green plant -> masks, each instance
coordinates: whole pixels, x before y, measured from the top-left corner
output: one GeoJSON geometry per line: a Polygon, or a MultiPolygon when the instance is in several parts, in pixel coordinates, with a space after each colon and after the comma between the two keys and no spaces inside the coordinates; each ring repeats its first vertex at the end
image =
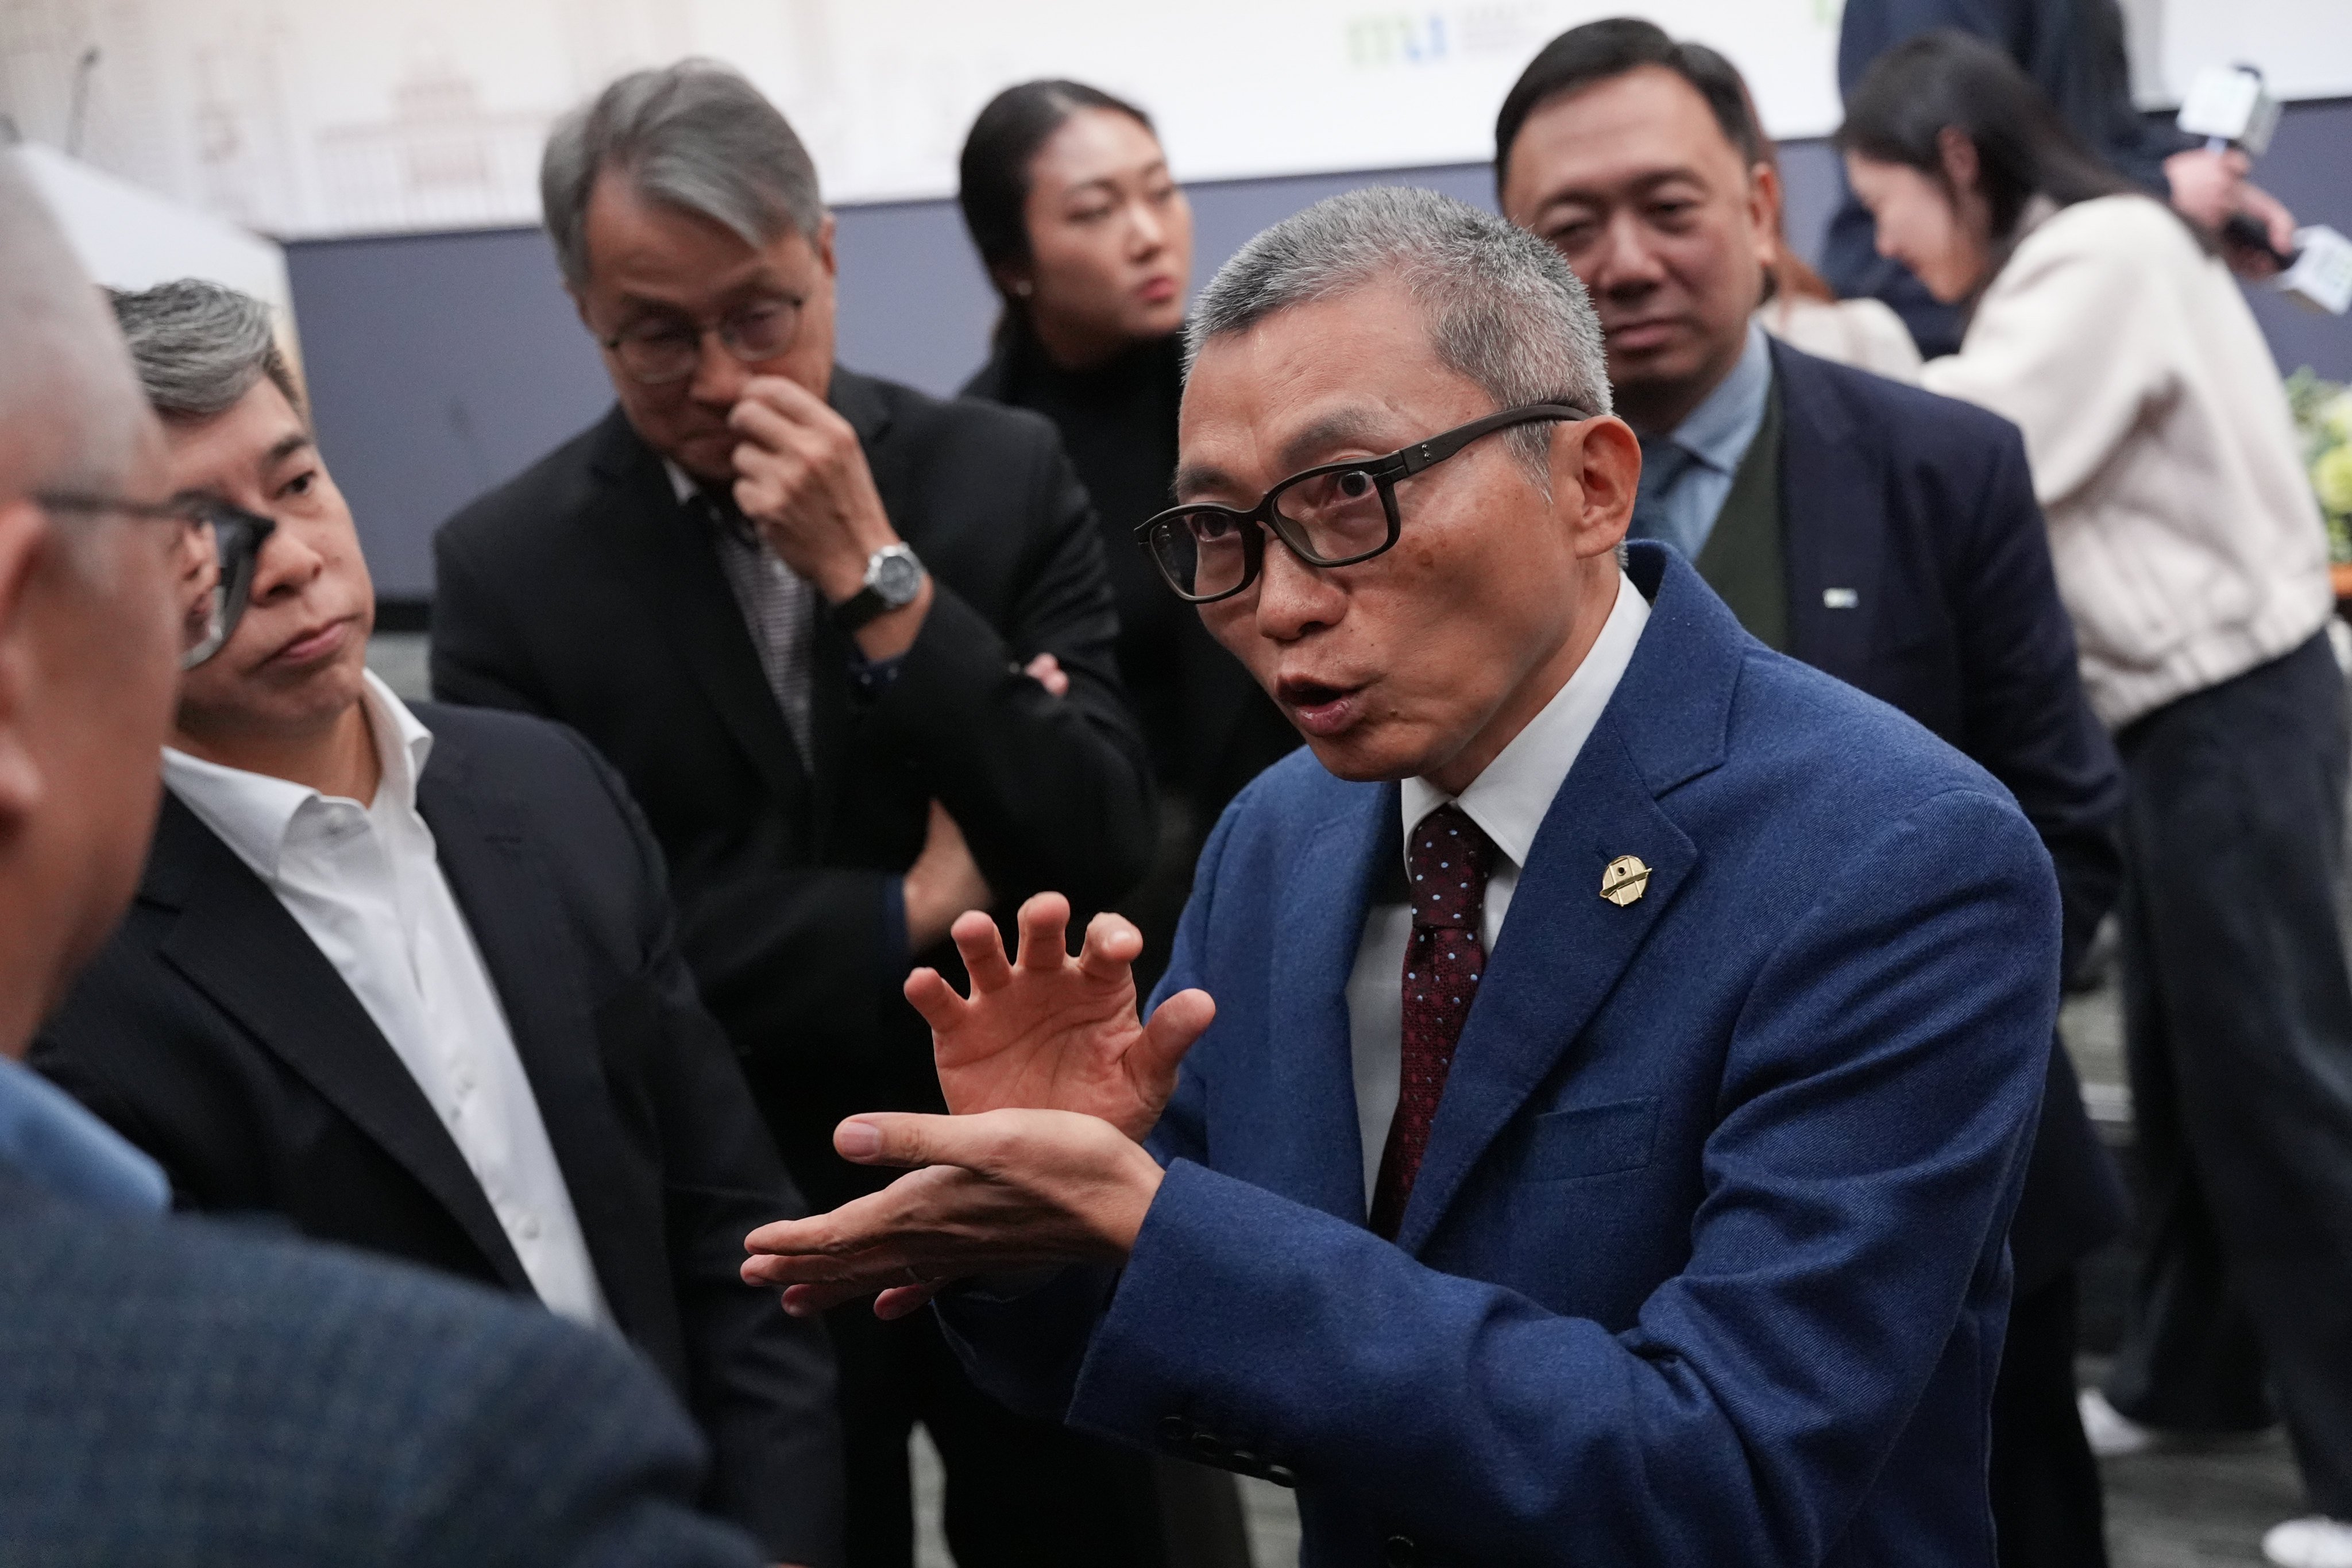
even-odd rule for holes
{"type": "Polygon", "coordinates": [[[2287,379],[2286,390],[2297,431],[2303,441],[2306,470],[2327,525],[2331,563],[2352,563],[2352,388],[2322,379],[2307,365],[2287,379]]]}

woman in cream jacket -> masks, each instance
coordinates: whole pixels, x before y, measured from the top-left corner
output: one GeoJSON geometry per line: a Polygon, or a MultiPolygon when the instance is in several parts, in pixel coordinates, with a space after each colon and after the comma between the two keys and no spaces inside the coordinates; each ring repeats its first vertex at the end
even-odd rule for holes
{"type": "Polygon", "coordinates": [[[2226,268],[2180,219],[2085,152],[2013,62],[1980,41],[1943,31],[1890,50],[1853,93],[1839,140],[1854,190],[1876,218],[1878,248],[1971,313],[1959,353],[1927,364],[1925,385],[1993,408],[2022,427],[2092,703],[2114,730],[2127,775],[2123,947],[2126,1051],[2156,1222],[2123,1346],[2105,1389],[2084,1396],[2095,1444],[2114,1452],[2175,1434],[2266,1426],[2273,1385],[2315,1513],[2270,1531],[2263,1551],[2284,1568],[2352,1568],[2352,996],[2331,887],[2342,857],[2348,739],[2343,683],[2324,630],[2333,607],[2323,531],[2273,359],[2226,268]]]}

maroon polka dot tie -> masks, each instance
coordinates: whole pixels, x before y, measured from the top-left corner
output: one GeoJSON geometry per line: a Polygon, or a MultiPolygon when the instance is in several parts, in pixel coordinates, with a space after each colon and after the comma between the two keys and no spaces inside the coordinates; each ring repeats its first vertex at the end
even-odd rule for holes
{"type": "Polygon", "coordinates": [[[1401,1095],[1376,1178],[1370,1217],[1371,1227],[1381,1236],[1394,1238],[1421,1164],[1455,1047],[1486,964],[1480,929],[1486,889],[1496,852],[1494,844],[1457,805],[1449,804],[1427,815],[1413,831],[1407,858],[1412,904],[1412,927],[1403,963],[1401,1095]]]}

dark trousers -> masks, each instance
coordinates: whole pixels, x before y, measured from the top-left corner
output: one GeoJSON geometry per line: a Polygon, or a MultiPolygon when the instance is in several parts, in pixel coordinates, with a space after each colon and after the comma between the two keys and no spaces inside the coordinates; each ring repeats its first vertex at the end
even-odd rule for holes
{"type": "Polygon", "coordinates": [[[928,1310],[891,1323],[874,1319],[868,1303],[854,1303],[828,1315],[839,1366],[846,1468],[848,1568],[913,1568],[913,1498],[908,1444],[916,1422],[926,1427],[945,1468],[944,1534],[958,1568],[1167,1568],[1153,1468],[1148,1456],[1088,1438],[1058,1424],[1017,1415],[972,1384],[928,1310]]]}
{"type": "Polygon", "coordinates": [[[2076,1337],[2076,1280],[2071,1270],[2013,1302],[1993,1399],[1990,1484],[2000,1568],[2105,1568],[2104,1512],[2100,1477],[2078,1415],[2074,1373],[2076,1337]]]}
{"type": "Polygon", "coordinates": [[[2158,1427],[2216,1431],[2265,1424],[2265,1370],[2316,1510],[2352,1519],[2352,992],[2333,888],[2342,864],[2348,743],[2344,686],[2325,635],[2280,659],[2167,706],[2117,735],[2127,780],[2121,950],[2126,1051],[2153,1231],[2106,1394],[2123,1415],[2158,1427]]]}

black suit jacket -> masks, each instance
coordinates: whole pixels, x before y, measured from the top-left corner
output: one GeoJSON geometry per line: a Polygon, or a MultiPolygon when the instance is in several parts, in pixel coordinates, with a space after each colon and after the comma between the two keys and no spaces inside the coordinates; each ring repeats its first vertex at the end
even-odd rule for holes
{"type": "Polygon", "coordinates": [[[1049,424],[1034,416],[977,402],[940,400],[837,369],[831,401],[857,431],[889,519],[934,574],[935,601],[894,682],[875,700],[854,700],[846,673],[849,641],[828,625],[820,631],[813,682],[813,768],[803,766],[715,555],[708,527],[679,506],[661,462],[617,410],[515,479],[466,507],[438,532],[432,654],[434,689],[444,700],[539,711],[579,729],[621,770],[668,856],[679,899],[685,954],[740,1052],[790,1167],[824,1207],[887,1180],[833,1154],[832,1126],[856,1110],[939,1106],[928,1032],[899,991],[909,964],[895,889],[919,852],[932,798],[955,816],[1003,912],[1039,889],[1064,890],[1081,910],[1109,904],[1142,873],[1155,841],[1148,758],[1115,675],[1116,618],[1091,511],[1049,424]],[[1066,698],[1050,697],[1020,666],[1049,650],[1071,678],[1066,698]]]}
{"type": "MultiPolygon", "coordinates": [[[[1790,654],[1898,708],[1984,767],[2009,788],[2049,849],[2059,879],[2064,921],[2064,968],[2071,974],[2118,890],[2122,867],[2112,832],[2123,793],[2118,760],[2081,689],[2073,629],[2059,596],[2021,433],[1990,412],[1808,355],[1776,342],[1771,355],[1783,408],[1782,487],[1790,654]]],[[[2082,1109],[2079,1086],[2064,1051],[2053,1049],[2042,1121],[2011,1237],[2021,1294],[2045,1281],[2122,1227],[2124,1198],[2112,1165],[2082,1109]]]]}
{"type": "MultiPolygon", "coordinates": [[[[741,1074],[677,954],[660,857],[616,775],[575,735],[533,719],[419,705],[434,742],[417,803],[503,1007],[617,1327],[658,1367],[711,1438],[716,1460],[708,1501],[753,1531],[773,1559],[822,1565],[839,1560],[841,1472],[830,1353],[818,1326],[791,1319],[738,1276],[745,1233],[803,1205],[751,1106],[741,1074]]],[[[420,1089],[336,970],[265,884],[184,805],[167,796],[138,899],[127,920],[40,1035],[29,1059],[164,1165],[182,1205],[207,1211],[273,1211],[304,1231],[529,1294],[533,1289],[487,1199],[420,1089]]]]}

